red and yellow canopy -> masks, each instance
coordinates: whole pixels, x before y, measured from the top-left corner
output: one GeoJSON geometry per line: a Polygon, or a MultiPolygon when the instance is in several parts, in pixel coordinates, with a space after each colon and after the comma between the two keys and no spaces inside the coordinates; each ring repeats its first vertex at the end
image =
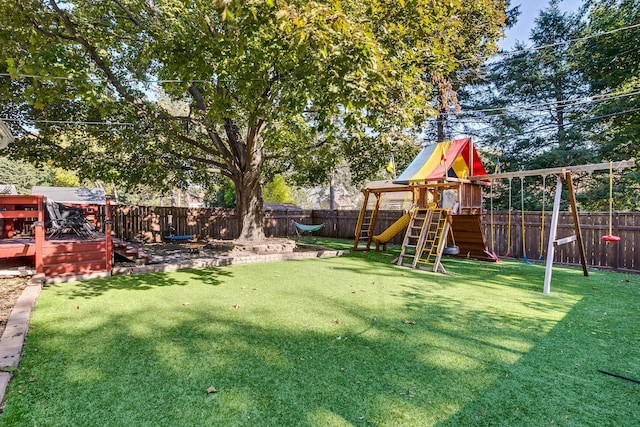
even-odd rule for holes
{"type": "Polygon", "coordinates": [[[442,180],[446,177],[451,177],[464,179],[473,176],[485,175],[487,173],[473,145],[471,138],[465,138],[456,140],[443,142],[425,147],[405,170],[394,182],[398,184],[423,183],[429,181],[438,181],[442,180]]]}

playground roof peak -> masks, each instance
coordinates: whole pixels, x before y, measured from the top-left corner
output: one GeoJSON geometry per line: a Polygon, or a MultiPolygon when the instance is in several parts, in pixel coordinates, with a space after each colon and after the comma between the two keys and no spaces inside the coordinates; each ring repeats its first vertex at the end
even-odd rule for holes
{"type": "Polygon", "coordinates": [[[393,183],[400,184],[425,183],[429,181],[442,181],[446,178],[453,178],[466,179],[473,176],[486,175],[486,171],[470,137],[456,140],[442,142],[424,147],[404,171],[393,183]]]}

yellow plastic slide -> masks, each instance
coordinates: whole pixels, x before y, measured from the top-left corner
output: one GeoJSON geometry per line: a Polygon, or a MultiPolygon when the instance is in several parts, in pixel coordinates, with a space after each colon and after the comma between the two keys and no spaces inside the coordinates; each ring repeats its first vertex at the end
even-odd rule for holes
{"type": "Polygon", "coordinates": [[[387,242],[391,240],[394,236],[407,227],[410,221],[410,214],[406,213],[380,234],[372,237],[372,241],[376,244],[376,250],[379,251],[379,245],[382,244],[385,251],[387,242]]]}

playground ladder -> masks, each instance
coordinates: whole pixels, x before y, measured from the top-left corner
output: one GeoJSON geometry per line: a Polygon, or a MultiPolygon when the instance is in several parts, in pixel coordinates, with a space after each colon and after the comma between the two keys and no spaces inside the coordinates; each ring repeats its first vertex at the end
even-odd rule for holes
{"type": "Polygon", "coordinates": [[[381,199],[377,194],[376,197],[376,202],[373,210],[368,210],[367,207],[369,199],[369,192],[364,192],[364,200],[359,214],[354,241],[354,251],[365,251],[369,250],[373,235],[373,231],[375,227],[381,199]],[[360,246],[362,241],[366,246],[360,246]]]}
{"type": "Polygon", "coordinates": [[[400,256],[398,258],[397,265],[415,268],[419,268],[420,264],[425,264],[430,263],[431,258],[435,256],[433,271],[440,271],[446,274],[446,271],[440,262],[444,240],[449,228],[448,216],[445,209],[437,208],[416,208],[412,213],[412,217],[406,232],[400,256]]]}
{"type": "Polygon", "coordinates": [[[422,246],[424,240],[425,230],[430,222],[430,217],[433,210],[426,208],[415,208],[411,213],[411,219],[407,228],[403,242],[401,252],[397,261],[397,265],[402,266],[407,266],[415,268],[416,262],[420,255],[419,250],[422,246]]]}
{"type": "Polygon", "coordinates": [[[414,261],[413,268],[419,268],[419,264],[429,264],[433,263],[433,271],[436,272],[439,270],[444,273],[447,273],[440,261],[441,259],[446,236],[449,230],[450,224],[448,219],[448,215],[445,209],[433,209],[428,227],[425,230],[425,237],[421,248],[418,255],[414,261]]]}

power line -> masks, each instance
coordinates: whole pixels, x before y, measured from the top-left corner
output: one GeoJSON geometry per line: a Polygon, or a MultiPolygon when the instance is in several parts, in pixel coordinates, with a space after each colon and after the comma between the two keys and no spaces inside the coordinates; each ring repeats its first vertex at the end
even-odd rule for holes
{"type": "Polygon", "coordinates": [[[22,123],[20,122],[33,123],[59,124],[78,125],[84,125],[91,126],[95,125],[99,126],[103,125],[110,126],[134,126],[136,123],[124,122],[119,122],[97,121],[81,121],[59,120],[22,119],[6,118],[2,117],[2,120],[6,122],[15,122],[22,123]]]}
{"type": "Polygon", "coordinates": [[[487,60],[492,57],[501,56],[508,56],[531,51],[537,51],[558,46],[587,40],[612,34],[620,31],[624,31],[640,27],[640,23],[622,27],[599,33],[573,39],[569,39],[564,41],[538,46],[527,47],[525,48],[508,51],[499,51],[495,53],[490,57],[486,57],[478,56],[467,59],[458,60],[457,62],[462,63],[480,59],[487,60]]]}
{"type": "Polygon", "coordinates": [[[640,95],[640,89],[635,89],[630,92],[626,92],[609,94],[598,95],[576,99],[569,99],[561,101],[556,101],[524,105],[519,106],[519,105],[504,107],[473,110],[468,110],[471,112],[475,112],[482,113],[491,112],[508,111],[514,109],[530,110],[535,107],[558,106],[568,107],[578,105],[600,102],[604,102],[609,100],[622,98],[636,95],[640,95]]]}
{"type": "MultiPolygon", "coordinates": [[[[18,119],[5,117],[1,117],[0,119],[6,122],[11,122],[22,123],[20,122],[33,123],[60,124],[71,125],[104,126],[135,126],[135,123],[127,122],[92,121],[53,120],[25,119],[18,119]]],[[[579,123],[613,117],[626,114],[640,111],[640,107],[634,109],[597,116],[565,124],[565,126],[572,126],[579,123]]],[[[470,119],[455,119],[448,122],[452,125],[464,124],[484,124],[482,121],[470,119]]],[[[522,133],[531,133],[540,131],[547,127],[553,128],[556,125],[550,124],[522,133]]],[[[494,126],[486,125],[483,129],[487,129],[494,126]]]]}
{"type": "MultiPolygon", "coordinates": [[[[129,78],[119,79],[120,82],[148,84],[182,83],[210,83],[225,82],[248,81],[265,81],[268,79],[262,78],[245,78],[223,79],[217,79],[213,78],[207,79],[146,79],[145,80],[129,78]]],[[[0,73],[0,77],[9,77],[15,79],[35,79],[56,81],[80,81],[102,83],[108,83],[111,81],[105,78],[93,77],[57,76],[53,76],[19,73],[0,73]]]]}
{"type": "MultiPolygon", "coordinates": [[[[640,112],[640,107],[637,108],[596,116],[574,121],[569,123],[564,123],[563,127],[568,128],[581,123],[610,118],[632,113],[640,112]]],[[[516,137],[528,134],[533,134],[543,132],[557,128],[557,124],[551,123],[543,124],[533,129],[505,135],[498,135],[502,138],[507,138],[516,137]]],[[[455,119],[450,121],[450,125],[453,126],[459,125],[467,127],[476,125],[474,130],[481,131],[495,127],[493,125],[484,123],[479,121],[466,120],[462,119],[461,120],[455,119]],[[478,127],[478,125],[483,125],[482,127],[478,127]]]]}
{"type": "Polygon", "coordinates": [[[594,34],[574,39],[569,39],[565,41],[547,44],[546,45],[536,46],[504,52],[499,52],[495,54],[500,56],[504,55],[509,55],[521,53],[529,51],[534,51],[541,50],[558,46],[571,43],[574,43],[611,34],[618,32],[636,28],[640,27],[640,23],[614,29],[596,34],[594,34]]]}

